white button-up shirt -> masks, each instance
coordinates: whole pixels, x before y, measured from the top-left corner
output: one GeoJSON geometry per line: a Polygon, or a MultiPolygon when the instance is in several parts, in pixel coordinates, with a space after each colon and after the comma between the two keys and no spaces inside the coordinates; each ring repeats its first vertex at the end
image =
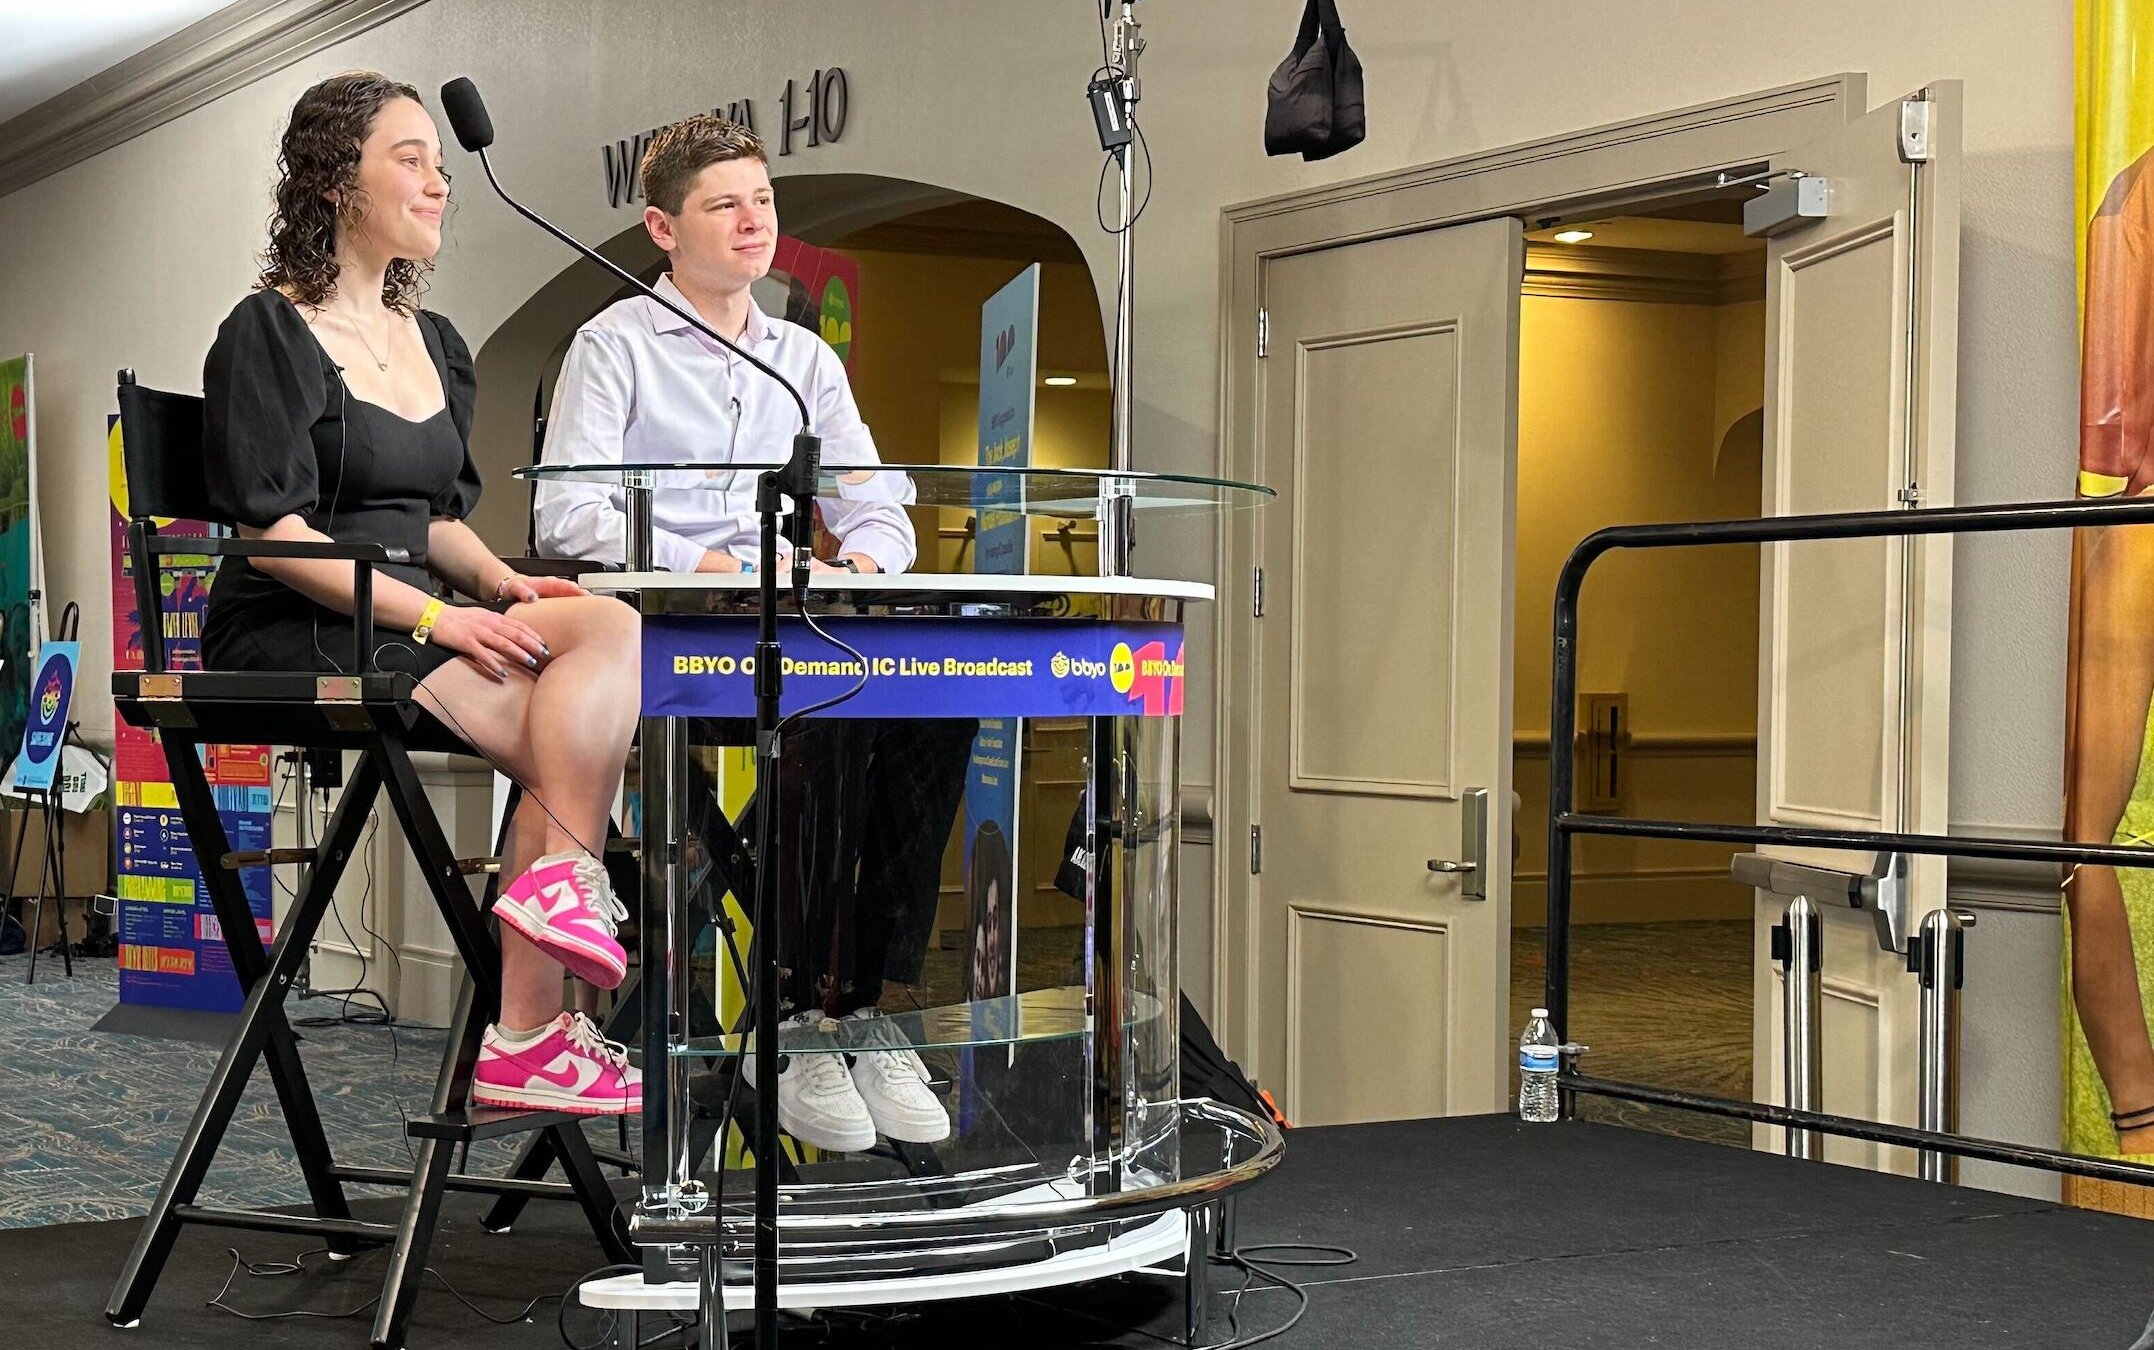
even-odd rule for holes
{"type": "MultiPolygon", "coordinates": [[[[799,424],[798,407],[779,385],[652,300],[638,295],[614,304],[581,327],[566,354],[553,401],[542,459],[545,464],[696,463],[714,467],[659,475],[653,497],[653,562],[661,570],[693,572],[708,549],[753,562],[759,553],[760,527],[755,510],[756,475],[718,467],[736,463],[775,464],[788,460],[799,424]]],[[[877,450],[854,402],[843,364],[820,336],[792,322],[770,320],[752,301],[740,346],[788,377],[808,403],[825,465],[878,464],[877,450]]],[[[616,482],[538,480],[533,494],[539,554],[620,564],[625,560],[626,490],[616,482]]],[[[818,499],[825,526],[838,537],[842,551],[867,556],[884,572],[903,572],[916,558],[915,534],[903,506],[914,499],[909,477],[879,472],[818,499]]],[[[655,289],[684,308],[693,309],[667,274],[655,289]]]]}

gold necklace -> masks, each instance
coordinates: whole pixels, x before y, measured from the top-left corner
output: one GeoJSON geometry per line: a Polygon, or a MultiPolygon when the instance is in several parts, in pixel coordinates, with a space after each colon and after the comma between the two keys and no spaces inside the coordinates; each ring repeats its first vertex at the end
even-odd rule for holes
{"type": "MultiPolygon", "coordinates": [[[[354,330],[377,365],[378,371],[387,372],[390,363],[376,352],[360,324],[354,318],[353,323],[354,330]]],[[[393,355],[393,336],[395,317],[393,313],[389,317],[384,346],[389,346],[393,355]]]]}

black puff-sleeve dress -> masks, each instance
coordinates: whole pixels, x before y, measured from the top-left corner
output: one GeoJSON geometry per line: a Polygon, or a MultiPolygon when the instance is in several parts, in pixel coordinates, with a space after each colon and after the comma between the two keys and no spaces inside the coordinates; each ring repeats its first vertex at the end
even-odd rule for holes
{"type": "MultiPolygon", "coordinates": [[[[435,594],[438,585],[424,567],[431,518],[468,516],[481,489],[468,447],[476,385],[470,351],[452,325],[438,314],[420,310],[418,323],[446,395],[446,406],[432,417],[413,422],[350,393],[337,367],[290,300],[266,288],[244,299],[225,320],[205,362],[205,469],[210,501],[225,521],[264,529],[289,514],[341,543],[374,543],[408,549],[413,565],[377,564],[375,570],[435,594]]],[[[211,590],[203,637],[205,664],[212,669],[310,670],[352,673],[352,618],[322,606],[239,558],[223,560],[211,590]]],[[[455,655],[403,632],[378,630],[369,668],[428,676],[455,655]]]]}

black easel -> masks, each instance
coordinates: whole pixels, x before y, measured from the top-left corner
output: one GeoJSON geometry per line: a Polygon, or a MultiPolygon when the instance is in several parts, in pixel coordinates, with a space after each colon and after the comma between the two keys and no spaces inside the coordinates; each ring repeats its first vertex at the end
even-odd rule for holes
{"type": "MultiPolygon", "coordinates": [[[[36,917],[25,924],[30,959],[25,983],[34,983],[45,899],[49,887],[59,905],[57,944],[67,977],[73,977],[71,944],[67,929],[64,818],[65,746],[80,724],[70,720],[64,724],[60,745],[53,751],[60,761],[55,767],[55,782],[61,786],[51,789],[19,787],[15,791],[28,804],[34,804],[42,811],[44,831],[38,887],[34,900],[36,917]]],[[[24,807],[11,854],[6,908],[13,911],[16,902],[15,881],[30,820],[30,805],[24,807]]],[[[76,641],[79,633],[79,605],[70,601],[63,610],[56,641],[76,641]]]]}

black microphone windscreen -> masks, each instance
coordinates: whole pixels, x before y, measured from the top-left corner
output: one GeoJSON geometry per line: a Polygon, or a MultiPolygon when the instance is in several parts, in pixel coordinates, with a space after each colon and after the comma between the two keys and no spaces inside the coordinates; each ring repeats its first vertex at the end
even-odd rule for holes
{"type": "Polygon", "coordinates": [[[443,109],[459,144],[467,151],[478,151],[490,146],[494,139],[494,130],[482,98],[474,83],[467,77],[459,77],[443,84],[440,95],[443,109]]]}

